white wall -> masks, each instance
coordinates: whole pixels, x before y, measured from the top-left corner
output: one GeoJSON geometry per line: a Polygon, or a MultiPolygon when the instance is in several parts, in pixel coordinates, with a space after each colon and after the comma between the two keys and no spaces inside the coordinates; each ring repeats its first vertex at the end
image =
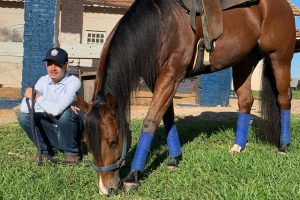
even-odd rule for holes
{"type": "Polygon", "coordinates": [[[251,89],[256,91],[260,91],[261,89],[261,78],[263,66],[263,62],[261,60],[256,67],[252,75],[251,82],[251,89]]]}
{"type": "MultiPolygon", "coordinates": [[[[0,7],[0,42],[6,41],[8,39],[5,34],[4,36],[2,31],[7,32],[5,31],[9,31],[11,27],[16,25],[20,25],[24,24],[24,13],[22,8],[14,8],[0,7]]],[[[5,2],[1,2],[1,4],[4,3],[5,5],[5,2]]]]}
{"type": "MultiPolygon", "coordinates": [[[[59,43],[61,47],[66,49],[70,57],[71,65],[78,66],[76,65],[94,67],[98,65],[98,61],[102,49],[102,45],[89,45],[85,44],[85,30],[105,31],[107,37],[115,25],[124,14],[125,10],[116,10],[109,8],[93,8],[91,7],[86,9],[83,16],[82,31],[82,44],[78,43],[78,41],[74,42],[70,42],[74,34],[70,32],[69,37],[67,32],[63,33],[59,32],[59,43]],[[79,57],[79,59],[73,58],[74,57],[79,57]]],[[[24,10],[21,5],[13,2],[1,2],[0,13],[0,83],[5,87],[21,87],[22,75],[23,44],[14,42],[1,42],[1,34],[1,29],[5,29],[9,30],[14,25],[24,24],[24,10]]],[[[70,24],[69,30],[75,24],[70,24]]],[[[73,15],[77,15],[75,11],[73,15]]],[[[73,23],[77,23],[75,19],[73,23]]],[[[77,40],[77,36],[74,38],[77,40]]],[[[2,38],[3,40],[8,38],[2,38]]]]}
{"type": "Polygon", "coordinates": [[[22,75],[22,71],[23,49],[23,43],[7,42],[0,42],[0,84],[1,84],[5,87],[21,87],[22,75]]]}

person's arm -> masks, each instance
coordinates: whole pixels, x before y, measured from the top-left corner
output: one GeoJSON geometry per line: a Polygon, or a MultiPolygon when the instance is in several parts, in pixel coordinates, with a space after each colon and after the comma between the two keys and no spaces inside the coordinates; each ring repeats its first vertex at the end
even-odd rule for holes
{"type": "MultiPolygon", "coordinates": [[[[27,88],[26,88],[24,96],[30,99],[32,99],[32,89],[33,88],[29,87],[27,88]]],[[[35,100],[37,100],[41,95],[41,93],[37,90],[35,90],[35,100]]]]}
{"type": "Polygon", "coordinates": [[[48,89],[47,94],[45,95],[43,94],[37,98],[37,104],[46,112],[51,115],[56,116],[60,114],[76,100],[76,92],[80,89],[81,85],[81,84],[80,80],[76,77],[72,76],[73,77],[69,77],[69,79],[67,83],[65,83],[65,87],[58,92],[55,92],[48,89]]]}
{"type": "MultiPolygon", "coordinates": [[[[29,113],[28,108],[26,101],[26,98],[28,98],[30,99],[29,103],[31,107],[32,91],[32,87],[27,87],[24,93],[24,98],[22,100],[20,107],[20,111],[24,113],[29,113]]],[[[40,78],[35,85],[35,89],[36,93],[35,100],[37,100],[42,93],[43,92],[42,88],[46,87],[46,85],[45,76],[44,76],[40,78]]],[[[35,112],[43,112],[39,106],[35,104],[35,112]]]]}

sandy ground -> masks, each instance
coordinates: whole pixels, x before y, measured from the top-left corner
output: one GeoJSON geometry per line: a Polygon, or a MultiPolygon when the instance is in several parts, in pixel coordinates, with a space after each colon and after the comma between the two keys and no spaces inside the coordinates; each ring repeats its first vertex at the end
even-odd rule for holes
{"type": "MultiPolygon", "coordinates": [[[[231,98],[228,107],[223,107],[219,106],[215,107],[185,106],[178,106],[178,104],[195,104],[195,97],[191,95],[181,94],[177,94],[174,99],[174,105],[175,115],[178,117],[183,117],[192,116],[201,119],[221,120],[228,119],[236,117],[236,113],[238,109],[237,99],[231,98]]],[[[148,106],[151,98],[151,94],[144,92],[140,92],[135,95],[135,97],[133,101],[134,105],[131,109],[131,119],[144,119],[146,115],[148,110],[148,106]]],[[[18,107],[12,109],[0,109],[0,125],[4,124],[17,122],[18,107]]],[[[13,98],[20,98],[20,89],[16,88],[0,88],[0,97],[13,98]]],[[[300,114],[300,100],[292,100],[292,114],[300,114]]],[[[259,101],[255,100],[251,113],[255,115],[259,116],[259,101]]]]}
{"type": "MultiPolygon", "coordinates": [[[[202,107],[196,106],[198,107],[190,106],[174,106],[175,114],[178,117],[194,116],[198,116],[202,119],[210,119],[221,120],[225,118],[230,118],[236,116],[232,113],[235,113],[237,111],[237,107],[234,102],[234,99],[231,104],[233,104],[231,106],[227,107],[202,107]]],[[[0,109],[0,125],[4,124],[17,122],[17,114],[19,111],[17,106],[16,108],[12,109],[0,109]]],[[[148,111],[149,106],[140,105],[136,105],[138,106],[132,106],[131,109],[131,119],[144,119],[148,111]]]]}

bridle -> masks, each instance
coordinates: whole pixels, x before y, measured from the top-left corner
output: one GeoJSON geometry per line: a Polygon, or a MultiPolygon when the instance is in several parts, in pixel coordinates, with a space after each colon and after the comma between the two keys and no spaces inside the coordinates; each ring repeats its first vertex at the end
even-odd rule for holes
{"type": "MultiPolygon", "coordinates": [[[[125,159],[128,149],[127,144],[128,146],[128,134],[130,131],[130,129],[127,129],[127,131],[125,131],[123,141],[122,153],[120,159],[118,160],[114,163],[110,165],[106,166],[97,166],[95,163],[95,161],[92,162],[92,165],[95,171],[98,172],[105,172],[110,171],[121,168],[125,163],[125,159]]],[[[99,104],[101,106],[105,104],[105,100],[104,102],[103,99],[98,99],[93,102],[94,105],[99,104]]]]}
{"type": "Polygon", "coordinates": [[[125,159],[127,152],[127,148],[128,140],[127,142],[128,136],[128,132],[126,131],[124,135],[123,143],[122,152],[120,159],[113,164],[106,166],[97,166],[93,160],[92,166],[96,172],[105,172],[110,171],[121,168],[125,163],[125,159]]]}

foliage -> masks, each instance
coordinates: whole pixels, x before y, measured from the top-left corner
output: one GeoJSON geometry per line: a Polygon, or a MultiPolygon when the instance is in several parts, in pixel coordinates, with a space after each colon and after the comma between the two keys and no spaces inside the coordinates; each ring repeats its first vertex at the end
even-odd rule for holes
{"type": "MultiPolygon", "coordinates": [[[[235,121],[218,122],[210,121],[200,121],[195,117],[177,118],[177,124],[182,145],[183,157],[180,168],[174,171],[168,171],[165,166],[168,154],[163,128],[160,127],[154,140],[147,164],[138,190],[128,193],[120,192],[109,199],[300,199],[300,176],[298,167],[300,158],[300,140],[298,136],[300,129],[300,117],[293,116],[292,128],[293,132],[293,143],[287,155],[283,156],[276,155],[276,147],[259,140],[254,127],[250,128],[247,149],[240,154],[232,155],[227,153],[234,140],[235,121]]],[[[29,158],[35,154],[36,150],[17,123],[0,127],[0,157],[1,161],[0,170],[0,199],[10,200],[23,199],[83,199],[107,199],[98,194],[96,183],[97,175],[90,165],[82,164],[74,166],[58,165],[47,163],[40,167],[35,163],[30,162],[29,158]]],[[[133,145],[127,158],[128,164],[132,160],[142,121],[133,121],[131,127],[133,134],[133,145]]],[[[121,174],[122,178],[128,173],[130,165],[128,165],[121,174]]],[[[91,162],[91,154],[85,157],[91,162]]]]}

